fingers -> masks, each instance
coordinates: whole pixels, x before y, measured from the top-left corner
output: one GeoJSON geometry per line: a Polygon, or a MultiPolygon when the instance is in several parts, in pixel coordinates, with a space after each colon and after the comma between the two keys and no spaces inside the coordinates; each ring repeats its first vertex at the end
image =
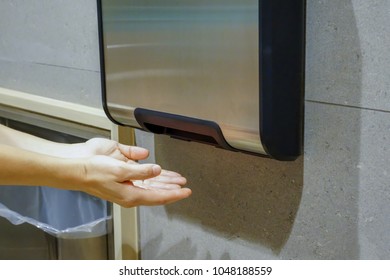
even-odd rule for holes
{"type": "Polygon", "coordinates": [[[134,180],[136,181],[132,181],[133,185],[140,188],[147,189],[155,188],[156,189],[180,189],[181,187],[182,186],[177,184],[171,183],[165,183],[157,181],[149,180],[134,180]]]}
{"type": "Polygon", "coordinates": [[[177,173],[172,171],[162,170],[159,176],[144,180],[133,180],[133,184],[138,187],[143,188],[150,188],[171,189],[178,189],[185,185],[187,182],[186,178],[177,173]]]}
{"type": "Polygon", "coordinates": [[[145,189],[128,186],[127,193],[129,198],[132,198],[128,200],[123,200],[119,202],[120,205],[127,208],[137,206],[151,206],[164,205],[172,203],[186,198],[190,196],[192,192],[189,188],[172,189],[168,190],[158,189],[145,189]]]}
{"type": "Polygon", "coordinates": [[[159,165],[155,164],[140,164],[128,163],[124,163],[123,168],[122,170],[121,168],[121,173],[119,177],[122,182],[127,181],[140,180],[144,180],[152,178],[157,176],[161,174],[161,168],[159,165]]]}
{"type": "Polygon", "coordinates": [[[187,182],[186,178],[185,178],[181,176],[169,176],[159,175],[159,176],[149,179],[143,181],[144,184],[151,187],[157,187],[161,185],[167,184],[168,185],[173,185],[184,186],[187,182]]]}
{"type": "Polygon", "coordinates": [[[147,149],[135,146],[130,146],[118,143],[118,147],[121,153],[129,159],[134,160],[141,160],[145,159],[149,156],[149,152],[147,149]]]}
{"type": "MultiPolygon", "coordinates": [[[[154,177],[144,179],[130,180],[122,184],[125,189],[125,195],[130,199],[119,202],[119,204],[124,207],[130,207],[142,205],[147,206],[152,206],[169,204],[186,198],[190,196],[192,192],[189,188],[182,188],[187,182],[186,178],[176,172],[165,170],[157,169],[154,171],[159,171],[159,175],[154,177]]],[[[156,165],[150,164],[142,164],[134,165],[133,163],[132,168],[137,167],[156,167],[156,165]]],[[[147,172],[143,174],[146,175],[147,173],[147,172]]]]}
{"type": "Polygon", "coordinates": [[[186,188],[180,188],[182,189],[172,190],[165,190],[153,189],[143,190],[141,189],[143,192],[139,194],[139,201],[140,205],[150,206],[163,205],[169,204],[186,198],[190,196],[192,192],[191,191],[190,189],[186,188]]]}

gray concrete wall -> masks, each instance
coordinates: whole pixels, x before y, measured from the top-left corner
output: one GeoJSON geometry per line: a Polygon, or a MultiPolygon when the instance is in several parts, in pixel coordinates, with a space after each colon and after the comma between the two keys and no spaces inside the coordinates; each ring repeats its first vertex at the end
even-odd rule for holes
{"type": "MultiPolygon", "coordinates": [[[[390,163],[390,65],[390,1],[382,0],[307,0],[307,45],[304,155],[294,162],[282,162],[230,152],[199,144],[179,141],[162,136],[154,138],[148,134],[138,135],[139,143],[155,151],[154,159],[166,168],[179,171],[188,178],[194,196],[184,201],[163,207],[140,208],[141,258],[146,259],[390,259],[390,163]]],[[[94,0],[72,1],[37,1],[0,1],[0,85],[55,98],[100,107],[100,92],[97,42],[96,9],[94,0]]]]}
{"type": "Polygon", "coordinates": [[[41,0],[37,1],[21,0],[5,0],[0,2],[0,86],[18,90],[38,95],[95,107],[101,107],[100,88],[100,75],[96,6],[95,0],[88,0],[69,1],[65,0],[41,0]]]}

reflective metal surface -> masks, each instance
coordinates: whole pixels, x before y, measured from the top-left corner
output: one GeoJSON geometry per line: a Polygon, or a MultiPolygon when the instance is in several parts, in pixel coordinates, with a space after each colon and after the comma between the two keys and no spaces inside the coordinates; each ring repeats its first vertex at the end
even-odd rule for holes
{"type": "Polygon", "coordinates": [[[142,108],[213,121],[219,125],[227,142],[235,148],[258,153],[264,153],[259,134],[259,59],[258,0],[216,0],[212,1],[198,0],[123,0],[119,1],[103,0],[102,5],[105,70],[106,76],[106,96],[109,112],[114,119],[126,125],[137,126],[133,113],[135,108],[142,108]]]}

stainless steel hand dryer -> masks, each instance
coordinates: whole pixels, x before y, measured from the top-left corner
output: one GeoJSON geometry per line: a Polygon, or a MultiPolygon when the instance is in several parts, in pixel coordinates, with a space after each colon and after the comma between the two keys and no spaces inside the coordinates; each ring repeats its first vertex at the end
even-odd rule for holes
{"type": "Polygon", "coordinates": [[[280,160],[293,160],[301,154],[303,122],[305,12],[305,0],[114,0],[97,0],[98,6],[103,104],[107,115],[113,122],[171,136],[176,138],[211,144],[225,149],[266,156],[280,160]]]}

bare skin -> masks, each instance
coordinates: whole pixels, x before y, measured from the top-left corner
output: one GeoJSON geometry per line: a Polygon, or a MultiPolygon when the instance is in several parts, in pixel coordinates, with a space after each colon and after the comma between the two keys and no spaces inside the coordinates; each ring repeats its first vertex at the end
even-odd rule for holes
{"type": "Polygon", "coordinates": [[[83,143],[73,144],[63,144],[50,141],[17,131],[4,126],[0,125],[0,157],[3,164],[0,170],[0,185],[50,186],[55,188],[82,191],[92,195],[118,204],[124,207],[132,207],[142,205],[162,205],[170,203],[186,198],[191,195],[191,190],[182,186],[186,184],[186,178],[173,171],[163,170],[158,164],[141,164],[136,161],[147,158],[149,154],[148,150],[138,147],[124,145],[108,139],[94,138],[83,143]]]}

